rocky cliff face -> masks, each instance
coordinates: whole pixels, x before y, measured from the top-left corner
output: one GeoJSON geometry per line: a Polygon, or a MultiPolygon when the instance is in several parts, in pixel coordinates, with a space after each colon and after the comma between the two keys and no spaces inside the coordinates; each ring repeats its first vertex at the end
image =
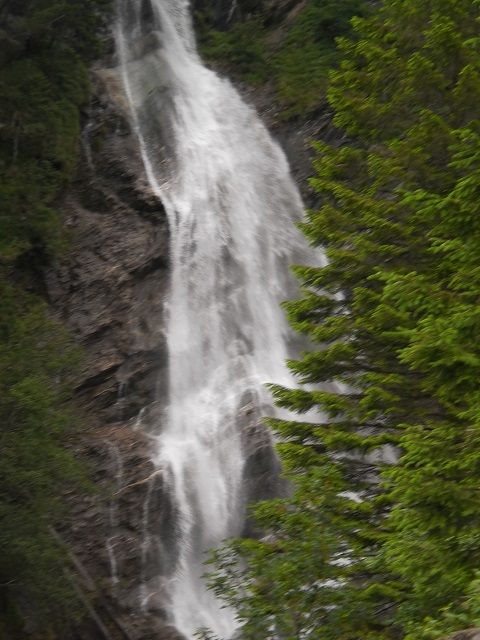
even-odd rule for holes
{"type": "Polygon", "coordinates": [[[162,320],[168,281],[168,228],[164,208],[148,186],[137,142],[129,123],[119,78],[114,70],[92,71],[92,98],[86,110],[76,179],[61,205],[65,224],[71,233],[71,249],[67,260],[54,265],[47,274],[47,286],[52,312],[68,329],[85,351],[84,365],[77,382],[76,397],[86,423],[76,447],[79,455],[91,464],[99,492],[87,496],[68,495],[72,514],[57,533],[72,549],[72,560],[83,576],[81,587],[85,595],[96,594],[86,621],[76,632],[89,640],[96,637],[148,639],[180,637],[165,622],[165,617],[155,598],[142,610],[139,606],[139,577],[147,584],[159,568],[148,557],[160,532],[151,530],[161,520],[168,527],[170,505],[163,494],[161,479],[151,464],[149,456],[151,433],[161,427],[160,406],[165,395],[167,354],[162,320]],[[149,510],[156,513],[155,522],[149,517],[149,510]]]}
{"type": "MultiPolygon", "coordinates": [[[[167,352],[163,321],[169,278],[169,236],[165,210],[148,185],[136,137],[130,124],[120,78],[115,68],[92,70],[92,94],[89,107],[85,110],[76,179],[60,205],[72,241],[68,258],[50,267],[46,279],[52,314],[65,325],[86,354],[76,387],[76,399],[85,422],[75,447],[78,455],[90,464],[98,492],[85,495],[70,494],[65,497],[70,504],[70,516],[55,532],[68,545],[78,578],[78,588],[85,602],[86,618],[74,633],[85,640],[100,638],[139,640],[180,640],[180,635],[168,622],[164,607],[169,595],[163,586],[172,572],[176,558],[175,509],[165,488],[161,473],[150,461],[151,439],[162,427],[162,412],[167,394],[167,352]]],[[[258,410],[246,399],[238,418],[247,460],[245,467],[245,488],[248,502],[279,493],[278,462],[272,450],[270,437],[260,422],[258,410]]],[[[255,524],[248,519],[245,534],[256,535],[255,524]]]]}
{"type": "Polygon", "coordinates": [[[93,92],[81,139],[79,164],[75,182],[62,204],[66,225],[71,234],[71,253],[67,262],[56,265],[49,273],[47,282],[50,299],[57,316],[86,349],[87,362],[78,391],[78,396],[84,406],[95,410],[97,416],[108,422],[133,419],[143,407],[152,401],[159,370],[166,366],[166,350],[162,322],[164,296],[168,285],[168,228],[164,208],[148,186],[137,144],[123,109],[122,96],[115,71],[95,71],[93,75],[93,92]]]}

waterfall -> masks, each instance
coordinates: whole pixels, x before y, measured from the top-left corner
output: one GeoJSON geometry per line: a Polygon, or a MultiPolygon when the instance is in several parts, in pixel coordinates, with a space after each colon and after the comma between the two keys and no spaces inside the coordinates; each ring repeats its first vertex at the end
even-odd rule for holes
{"type": "Polygon", "coordinates": [[[245,489],[248,430],[240,417],[246,413],[260,421],[260,416],[273,412],[264,384],[269,381],[291,386],[293,382],[285,365],[291,336],[279,303],[294,292],[287,265],[305,256],[305,245],[293,222],[302,217],[302,202],[289,174],[287,161],[250,106],[245,105],[231,84],[203,66],[196,51],[187,2],[183,0],[119,0],[117,43],[126,88],[148,178],[168,213],[171,235],[171,291],[168,302],[169,401],[164,424],[155,438],[152,457],[163,478],[175,515],[175,569],[167,576],[172,622],[190,639],[198,627],[209,627],[223,637],[231,637],[236,627],[232,612],[220,608],[201,580],[206,549],[219,546],[223,539],[241,534],[245,518],[245,505],[251,497],[245,489]]]}

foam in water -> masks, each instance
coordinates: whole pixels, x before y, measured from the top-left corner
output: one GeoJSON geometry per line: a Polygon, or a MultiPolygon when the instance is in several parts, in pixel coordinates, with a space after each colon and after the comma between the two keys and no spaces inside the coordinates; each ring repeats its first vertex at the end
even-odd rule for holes
{"type": "Polygon", "coordinates": [[[154,458],[177,508],[178,554],[174,575],[169,585],[173,622],[189,639],[198,627],[209,627],[222,637],[231,637],[236,625],[232,611],[221,609],[201,580],[205,550],[218,546],[223,539],[241,534],[245,513],[244,468],[245,449],[237,417],[248,402],[263,410],[272,404],[263,383],[294,384],[285,366],[289,331],[279,302],[287,298],[292,285],[287,266],[305,254],[304,243],[293,223],[302,217],[302,204],[281,149],[270,138],[254,111],[244,103],[231,85],[203,66],[195,50],[187,3],[180,0],[120,0],[117,39],[127,91],[149,181],[168,213],[171,233],[171,291],[168,303],[169,401],[166,424],[155,442],[154,458]]]}

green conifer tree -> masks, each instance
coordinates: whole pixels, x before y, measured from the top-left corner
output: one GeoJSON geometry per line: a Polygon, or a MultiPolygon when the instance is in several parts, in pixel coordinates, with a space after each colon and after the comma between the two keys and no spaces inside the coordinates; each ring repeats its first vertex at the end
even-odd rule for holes
{"type": "Polygon", "coordinates": [[[4,0],[0,5],[0,29],[2,36],[0,51],[0,462],[0,637],[21,637],[24,622],[15,603],[27,602],[35,614],[38,637],[51,637],[57,626],[73,615],[72,606],[78,599],[64,573],[66,553],[53,538],[49,528],[62,515],[60,495],[72,483],[78,483],[82,475],[79,464],[65,446],[74,433],[72,413],[66,400],[79,355],[64,331],[49,318],[47,306],[40,296],[44,289],[42,270],[57,248],[66,246],[55,205],[71,179],[75,168],[81,108],[88,100],[87,62],[100,51],[99,33],[105,24],[109,0],[87,0],[80,3],[63,0],[4,0]]]}
{"type": "Polygon", "coordinates": [[[480,55],[478,34],[480,4],[471,0],[387,0],[376,15],[354,21],[356,39],[340,41],[346,60],[332,76],[329,98],[336,111],[336,124],[350,136],[350,143],[339,148],[317,143],[316,178],[311,182],[321,197],[320,210],[310,211],[303,229],[311,244],[325,247],[328,266],[294,268],[304,288],[304,299],[286,304],[291,325],[308,336],[317,349],[288,364],[305,388],[293,389],[271,386],[278,405],[300,413],[314,410],[323,414],[319,421],[269,421],[282,438],[280,448],[296,492],[292,500],[259,507],[260,522],[273,532],[275,543],[236,541],[231,549],[248,564],[234,591],[224,591],[233,567],[230,553],[219,558],[224,571],[214,584],[230,603],[240,603],[239,616],[248,639],[253,625],[268,612],[266,637],[359,640],[435,637],[430,634],[465,626],[475,621],[472,591],[478,568],[479,471],[478,424],[479,381],[477,279],[479,244],[477,229],[479,81],[480,55]],[[270,587],[279,585],[273,606],[265,611],[265,593],[257,588],[265,575],[270,587]],[[469,593],[469,607],[455,618],[455,609],[469,593]],[[285,615],[301,623],[283,632],[285,615]],[[387,462],[389,451],[397,451],[398,463],[387,462]],[[287,597],[292,591],[303,595],[295,602],[287,597]],[[309,565],[308,578],[299,568],[309,565]]]}

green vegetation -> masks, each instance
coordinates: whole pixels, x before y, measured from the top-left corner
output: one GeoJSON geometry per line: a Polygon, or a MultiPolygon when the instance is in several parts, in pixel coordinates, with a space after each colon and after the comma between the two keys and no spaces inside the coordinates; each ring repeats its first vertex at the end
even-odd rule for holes
{"type": "Polygon", "coordinates": [[[239,612],[243,638],[358,640],[433,640],[458,629],[480,625],[479,590],[480,548],[480,370],[478,293],[480,289],[479,191],[480,187],[480,2],[470,0],[387,0],[375,16],[354,20],[354,38],[339,41],[345,60],[333,74],[328,97],[336,112],[335,121],[352,142],[340,148],[318,143],[314,187],[323,200],[318,211],[310,211],[303,229],[310,243],[325,247],[329,264],[322,268],[297,266],[294,270],[303,285],[304,299],[285,304],[291,324],[319,347],[288,364],[306,390],[271,386],[278,405],[300,413],[321,411],[323,420],[269,421],[283,439],[279,449],[295,492],[292,498],[259,504],[256,515],[268,535],[263,541],[239,540],[215,554],[212,588],[239,612]],[[386,454],[398,452],[396,465],[386,454]]]}
{"type": "Polygon", "coordinates": [[[99,0],[82,3],[82,7],[65,1],[35,0],[3,2],[0,8],[0,27],[4,34],[4,44],[1,54],[3,64],[0,73],[0,166],[2,177],[0,196],[1,235],[0,254],[1,266],[7,266],[29,251],[51,252],[58,232],[58,219],[53,206],[60,192],[68,183],[73,173],[76,160],[76,144],[79,131],[79,107],[88,101],[88,81],[86,67],[86,56],[99,54],[101,42],[96,35],[101,25],[101,15],[97,13],[108,6],[109,0],[99,0]]]}
{"type": "Polygon", "coordinates": [[[350,22],[353,16],[367,14],[370,6],[363,0],[311,0],[290,26],[279,49],[272,57],[273,78],[277,88],[280,103],[284,108],[284,115],[288,116],[303,113],[313,109],[325,101],[325,95],[328,82],[328,72],[339,64],[340,57],[336,42],[336,38],[350,34],[351,30],[350,22]]]}
{"type": "Polygon", "coordinates": [[[220,31],[213,29],[202,30],[203,35],[200,40],[199,45],[202,56],[208,60],[214,60],[227,62],[233,66],[237,72],[243,75],[247,81],[256,84],[262,83],[267,79],[268,71],[266,56],[265,31],[262,22],[258,16],[251,16],[243,22],[236,22],[229,31],[220,31]]]}
{"type": "MultiPolygon", "coordinates": [[[[59,495],[74,482],[82,482],[82,470],[80,464],[63,447],[73,428],[73,418],[66,402],[69,396],[69,379],[78,357],[67,336],[47,317],[45,305],[36,298],[2,282],[1,286],[0,337],[0,414],[1,418],[0,479],[0,577],[1,581],[0,600],[11,604],[19,594],[27,594],[39,619],[44,615],[50,615],[49,624],[56,621],[51,616],[52,605],[60,616],[64,606],[72,607],[73,592],[63,573],[64,555],[48,529],[63,512],[59,495]]],[[[0,616],[0,633],[3,620],[0,616]]]]}
{"type": "Polygon", "coordinates": [[[69,383],[79,357],[64,332],[48,318],[46,306],[42,299],[42,269],[54,253],[66,246],[55,205],[73,175],[80,120],[80,108],[88,99],[87,62],[100,52],[101,43],[98,34],[104,23],[110,0],[87,0],[79,4],[62,0],[6,0],[0,4],[0,29],[2,40],[0,55],[0,263],[0,568],[0,636],[13,637],[25,623],[15,601],[28,602],[41,637],[60,623],[65,609],[70,608],[73,595],[63,570],[64,554],[47,529],[61,513],[60,494],[69,484],[80,480],[81,472],[78,464],[63,446],[73,433],[73,419],[67,407],[69,383]]]}
{"type": "Polygon", "coordinates": [[[287,117],[315,109],[324,101],[329,71],[338,64],[340,57],[336,42],[336,37],[348,35],[351,31],[350,23],[352,16],[369,14],[370,6],[366,0],[310,0],[294,19],[282,26],[266,27],[258,5],[256,13],[248,14],[243,21],[235,22],[228,31],[220,31],[212,28],[212,8],[209,4],[197,18],[199,37],[199,49],[205,59],[228,63],[251,84],[260,84],[271,78],[276,88],[279,104],[283,107],[282,116],[287,117]]]}

